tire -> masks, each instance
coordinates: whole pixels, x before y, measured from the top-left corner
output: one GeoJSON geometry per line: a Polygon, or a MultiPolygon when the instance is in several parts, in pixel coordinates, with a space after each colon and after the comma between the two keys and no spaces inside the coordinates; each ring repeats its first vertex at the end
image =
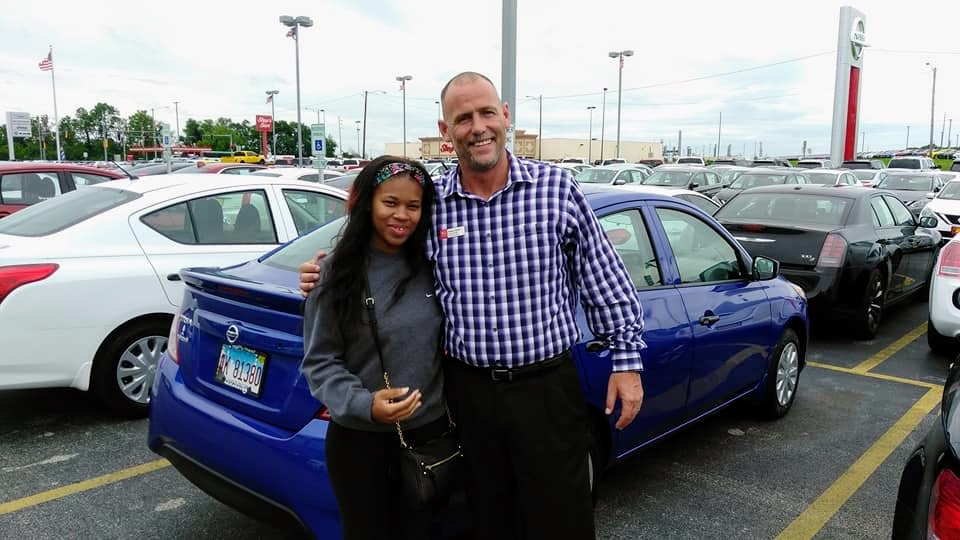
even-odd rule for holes
{"type": "Polygon", "coordinates": [[[794,331],[788,328],[783,333],[770,359],[767,375],[767,382],[758,409],[762,418],[770,420],[778,419],[787,414],[795,401],[799,383],[800,374],[801,352],[799,339],[794,331]]]}
{"type": "Polygon", "coordinates": [[[588,434],[588,464],[587,464],[590,486],[592,502],[596,506],[599,494],[600,481],[606,468],[607,456],[604,446],[601,442],[594,428],[588,434]]]}
{"type": "Polygon", "coordinates": [[[152,384],[160,357],[166,350],[170,321],[161,319],[153,319],[136,323],[120,330],[106,343],[94,363],[93,388],[98,398],[112,411],[122,416],[136,418],[145,417],[149,411],[150,388],[152,384]]]}
{"type": "Polygon", "coordinates": [[[869,340],[874,338],[878,331],[882,317],[887,291],[883,274],[877,269],[873,269],[869,274],[860,304],[854,316],[854,337],[863,340],[869,340]]]}
{"type": "Polygon", "coordinates": [[[956,352],[960,346],[960,342],[947,336],[940,334],[933,325],[928,316],[927,331],[927,340],[929,348],[934,352],[944,354],[956,352]]]}

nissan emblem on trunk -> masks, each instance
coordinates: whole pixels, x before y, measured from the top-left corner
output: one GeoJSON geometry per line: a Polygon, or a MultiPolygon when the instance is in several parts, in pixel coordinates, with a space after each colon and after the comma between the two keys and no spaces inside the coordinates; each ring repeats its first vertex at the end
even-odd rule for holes
{"type": "Polygon", "coordinates": [[[239,328],[235,325],[230,325],[226,331],[226,338],[228,342],[232,344],[235,343],[238,338],[239,334],[239,328]]]}

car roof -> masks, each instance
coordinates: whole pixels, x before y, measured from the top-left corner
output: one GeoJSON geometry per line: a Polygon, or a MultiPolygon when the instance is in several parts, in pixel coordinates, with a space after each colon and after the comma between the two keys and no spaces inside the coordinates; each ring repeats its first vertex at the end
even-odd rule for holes
{"type": "Polygon", "coordinates": [[[685,164],[664,164],[656,168],[657,171],[665,170],[687,172],[714,172],[713,170],[705,166],[701,166],[685,164]]]}
{"type": "MultiPolygon", "coordinates": [[[[706,195],[689,189],[668,188],[668,187],[633,183],[616,186],[617,190],[626,190],[670,197],[675,197],[682,194],[693,195],[710,199],[706,195]]],[[[598,184],[602,186],[607,184],[598,184]]]]}
{"type": "Polygon", "coordinates": [[[794,185],[777,185],[754,187],[744,191],[743,194],[756,193],[800,193],[827,196],[840,196],[850,198],[859,198],[868,196],[883,191],[872,188],[868,188],[859,186],[843,186],[808,184],[794,185]]]}
{"type": "Polygon", "coordinates": [[[47,162],[2,162],[0,165],[0,172],[5,173],[13,173],[47,171],[83,172],[105,176],[110,176],[118,178],[127,178],[122,172],[116,170],[85,165],[69,163],[47,162]]]}
{"type": "Polygon", "coordinates": [[[191,193],[200,189],[215,189],[229,187],[239,188],[277,184],[310,187],[315,189],[318,185],[332,194],[343,195],[343,190],[315,182],[305,181],[280,177],[270,177],[246,175],[234,175],[212,176],[205,174],[191,173],[187,174],[156,175],[130,180],[119,180],[111,182],[97,184],[90,187],[120,189],[142,194],[167,190],[174,196],[191,193]]]}
{"type": "MultiPolygon", "coordinates": [[[[251,176],[256,176],[260,177],[267,176],[263,173],[274,174],[278,174],[282,177],[294,177],[306,174],[314,174],[319,173],[319,169],[314,167],[267,167],[266,169],[258,170],[251,173],[251,176]]],[[[344,173],[330,168],[324,168],[324,174],[342,175],[344,173]]]]}
{"type": "MultiPolygon", "coordinates": [[[[645,190],[633,189],[622,189],[624,186],[614,186],[607,184],[581,184],[581,189],[590,204],[595,208],[603,207],[621,202],[625,200],[635,200],[639,198],[645,200],[652,200],[673,202],[678,201],[675,196],[676,194],[667,195],[645,190]]],[[[680,190],[675,190],[679,195],[680,190]]]]}
{"type": "MultiPolygon", "coordinates": [[[[612,164],[603,165],[595,167],[590,167],[593,169],[601,169],[614,170],[631,169],[629,168],[638,169],[648,169],[650,167],[642,164],[624,163],[610,163],[612,164]]],[[[559,165],[558,163],[553,165],[559,165]]]]}

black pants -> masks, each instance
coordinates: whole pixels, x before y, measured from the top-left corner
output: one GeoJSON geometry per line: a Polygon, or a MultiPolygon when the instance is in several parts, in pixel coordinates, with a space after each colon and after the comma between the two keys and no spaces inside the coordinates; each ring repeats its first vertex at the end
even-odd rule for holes
{"type": "MultiPolygon", "coordinates": [[[[396,475],[400,447],[397,432],[371,432],[347,428],[331,422],[327,432],[325,449],[330,481],[337,501],[345,540],[387,539],[392,540],[423,540],[437,537],[439,514],[442,510],[442,501],[435,508],[422,508],[409,504],[401,492],[396,475]]],[[[448,420],[445,416],[420,428],[404,431],[405,440],[414,446],[438,437],[448,429],[448,420]]]]}
{"type": "Polygon", "coordinates": [[[500,539],[563,539],[578,540],[595,538],[592,503],[587,468],[587,422],[583,392],[574,362],[569,357],[557,366],[513,381],[492,381],[489,371],[470,367],[455,359],[446,359],[445,382],[448,401],[458,426],[468,471],[467,492],[475,538],[479,540],[500,539]]]}

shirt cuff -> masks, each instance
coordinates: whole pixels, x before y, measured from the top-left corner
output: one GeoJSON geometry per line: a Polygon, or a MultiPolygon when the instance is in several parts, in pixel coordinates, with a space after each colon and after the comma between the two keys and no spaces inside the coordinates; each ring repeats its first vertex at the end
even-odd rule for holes
{"type": "Polygon", "coordinates": [[[643,364],[639,354],[631,352],[627,352],[619,355],[615,353],[612,362],[612,372],[634,372],[643,373],[643,364]]]}

